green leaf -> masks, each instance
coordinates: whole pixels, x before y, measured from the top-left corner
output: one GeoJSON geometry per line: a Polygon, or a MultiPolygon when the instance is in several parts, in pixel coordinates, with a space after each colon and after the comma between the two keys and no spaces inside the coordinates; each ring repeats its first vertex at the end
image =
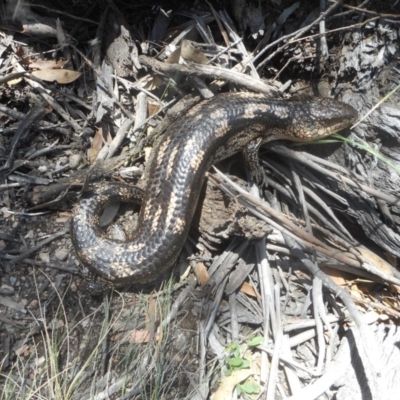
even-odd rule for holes
{"type": "Polygon", "coordinates": [[[236,385],[237,396],[238,395],[239,397],[242,393],[242,389],[240,384],[236,385]]]}
{"type": "Polygon", "coordinates": [[[248,382],[244,382],[246,383],[240,385],[241,389],[247,394],[252,394],[254,393],[252,384],[248,382]]]}
{"type": "Polygon", "coordinates": [[[244,360],[243,359],[238,357],[235,357],[228,360],[228,364],[229,366],[234,368],[238,368],[242,366],[244,360]]]}
{"type": "Polygon", "coordinates": [[[232,352],[236,350],[236,348],[237,350],[239,346],[237,342],[234,342],[232,343],[226,347],[227,352],[232,352]]]}
{"type": "Polygon", "coordinates": [[[357,139],[357,141],[349,139],[338,134],[336,134],[332,136],[335,137],[353,146],[363,150],[371,154],[387,165],[393,170],[400,174],[400,169],[381,153],[370,146],[369,146],[367,142],[360,140],[362,139],[357,139]]]}
{"type": "Polygon", "coordinates": [[[232,370],[230,369],[228,369],[224,371],[224,375],[227,377],[231,376],[232,374],[232,370]]]}
{"type": "Polygon", "coordinates": [[[239,385],[243,392],[250,395],[252,394],[259,393],[261,389],[261,388],[256,382],[252,382],[246,381],[244,384],[240,385],[239,385]]]}
{"type": "Polygon", "coordinates": [[[253,338],[247,343],[249,347],[257,346],[263,343],[264,339],[264,338],[260,336],[257,336],[253,338]]]}

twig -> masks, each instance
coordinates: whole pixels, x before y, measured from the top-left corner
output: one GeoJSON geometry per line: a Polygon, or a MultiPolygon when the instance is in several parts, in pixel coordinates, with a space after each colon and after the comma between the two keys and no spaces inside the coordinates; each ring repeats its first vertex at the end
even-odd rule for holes
{"type": "Polygon", "coordinates": [[[54,98],[49,95],[41,83],[37,82],[36,80],[25,78],[26,80],[53,109],[56,112],[77,132],[81,131],[81,126],[72,118],[70,116],[67,112],[54,98]]]}
{"type": "Polygon", "coordinates": [[[6,163],[0,169],[1,170],[6,170],[12,168],[13,165],[15,152],[16,152],[18,143],[22,136],[25,132],[32,124],[36,119],[44,115],[45,110],[44,105],[40,104],[30,111],[27,115],[25,120],[21,124],[18,128],[12,140],[10,145],[11,147],[11,151],[6,163]]]}
{"type": "MultiPolygon", "coordinates": [[[[278,283],[274,288],[274,296],[275,300],[274,302],[276,306],[275,312],[276,320],[276,334],[274,338],[275,341],[274,346],[274,351],[271,362],[270,367],[270,372],[268,377],[267,390],[267,394],[266,399],[271,400],[275,399],[276,388],[278,375],[278,367],[280,356],[282,343],[283,339],[282,320],[280,306],[280,286],[278,283]]],[[[269,329],[266,326],[265,329],[269,329]]]]}
{"type": "MultiPolygon", "coordinates": [[[[385,281],[396,285],[400,285],[400,280],[378,269],[367,262],[363,263],[361,256],[350,251],[351,245],[348,252],[344,252],[329,246],[314,236],[306,232],[291,221],[282,213],[278,212],[264,202],[258,200],[228,178],[214,167],[217,174],[221,179],[229,184],[229,186],[239,193],[237,199],[239,203],[247,207],[255,215],[261,218],[285,234],[287,234],[297,241],[310,248],[327,256],[345,264],[358,268],[364,268],[378,276],[385,281]],[[273,218],[268,218],[259,210],[263,210],[273,218]],[[249,203],[256,206],[257,210],[249,206],[249,203]]],[[[228,193],[233,194],[228,188],[222,185],[221,188],[228,193]]],[[[208,178],[215,181],[212,175],[208,178]]]]}
{"type": "Polygon", "coordinates": [[[292,400],[315,399],[319,397],[330,388],[332,384],[340,378],[345,373],[351,362],[351,347],[348,339],[345,336],[336,355],[335,362],[329,365],[323,376],[313,383],[307,386],[293,396],[288,398],[288,400],[292,400]]]}
{"type": "MultiPolygon", "coordinates": [[[[305,27],[297,31],[287,35],[284,35],[274,42],[268,45],[261,51],[257,54],[252,61],[253,63],[257,61],[266,51],[280,43],[292,38],[297,38],[299,37],[316,25],[328,15],[337,7],[338,7],[341,1],[337,1],[330,7],[329,7],[327,11],[323,13],[314,21],[305,27]]],[[[288,40],[288,43],[286,43],[269,56],[264,59],[259,65],[258,63],[257,69],[261,68],[268,62],[277,54],[281,51],[292,42],[288,40]]]]}
{"type": "Polygon", "coordinates": [[[381,199],[393,205],[400,205],[400,196],[398,197],[385,193],[383,193],[379,190],[377,190],[365,185],[357,183],[345,176],[341,175],[340,176],[334,172],[330,171],[315,164],[311,165],[310,162],[313,158],[308,154],[300,152],[295,152],[282,145],[272,145],[271,143],[271,148],[277,153],[297,160],[302,163],[310,166],[314,169],[331,178],[340,183],[348,184],[350,186],[354,188],[359,189],[371,195],[381,199]]]}
{"type": "MultiPolygon", "coordinates": [[[[40,129],[53,130],[60,133],[66,136],[69,132],[69,130],[58,125],[61,125],[59,124],[53,124],[46,121],[38,120],[39,121],[34,121],[34,125],[39,127],[40,129]]],[[[25,120],[27,116],[27,114],[11,109],[7,107],[2,104],[0,104],[0,112],[1,112],[7,115],[16,120],[25,120]]],[[[0,133],[6,133],[6,129],[0,129],[0,133]]]]}
{"type": "Polygon", "coordinates": [[[8,265],[11,266],[19,262],[24,259],[40,250],[43,247],[49,243],[69,233],[69,230],[64,230],[66,231],[59,232],[49,236],[49,237],[40,242],[35,246],[26,251],[20,255],[14,258],[8,262],[8,265]]]}
{"type": "Polygon", "coordinates": [[[358,7],[344,4],[343,7],[348,9],[351,10],[366,14],[377,16],[380,18],[399,18],[400,20],[400,14],[378,13],[380,12],[378,12],[372,11],[358,7]]]}
{"type": "Polygon", "coordinates": [[[63,11],[48,7],[44,5],[36,4],[33,3],[29,5],[29,7],[34,8],[41,8],[52,13],[59,14],[72,19],[80,21],[89,23],[95,25],[99,25],[98,21],[96,21],[86,18],[71,14],[64,11],[63,11]]]}
{"type": "MultiPolygon", "coordinates": [[[[319,23],[319,28],[321,35],[320,41],[321,49],[321,54],[323,58],[324,58],[329,55],[329,51],[328,49],[326,37],[326,33],[325,18],[323,18],[319,23]]],[[[326,1],[324,0],[320,0],[320,10],[322,14],[325,10],[326,6],[326,1]]]]}
{"type": "Polygon", "coordinates": [[[168,64],[157,60],[153,58],[142,55],[139,58],[142,63],[154,70],[172,74],[176,74],[178,72],[189,76],[194,74],[203,78],[214,79],[223,79],[254,91],[263,93],[270,96],[277,93],[276,89],[269,86],[257,79],[255,79],[249,76],[236,71],[226,69],[207,65],[191,64],[188,66],[177,64],[168,64]]]}
{"type": "Polygon", "coordinates": [[[0,85],[8,82],[12,80],[21,78],[28,74],[27,72],[18,72],[16,73],[12,73],[7,75],[3,77],[0,77],[0,85]]]}

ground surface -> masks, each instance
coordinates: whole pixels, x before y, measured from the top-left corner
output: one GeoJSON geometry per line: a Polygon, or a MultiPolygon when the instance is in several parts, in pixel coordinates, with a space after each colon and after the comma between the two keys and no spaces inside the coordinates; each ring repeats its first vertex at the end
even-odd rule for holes
{"type": "MultiPolygon", "coordinates": [[[[243,398],[280,398],[283,394],[309,398],[324,393],[325,398],[360,398],[360,383],[373,399],[382,387],[395,393],[398,330],[399,306],[398,300],[400,243],[399,144],[400,115],[396,90],[399,79],[399,34],[400,7],[396,4],[380,8],[367,2],[358,8],[350,4],[329,8],[323,24],[317,1],[301,7],[292,1],[267,4],[236,2],[213,2],[213,8],[201,4],[167,3],[158,7],[144,3],[81,2],[74,4],[36,2],[33,6],[11,1],[0,3],[0,282],[1,398],[152,398],[157,399],[210,398],[229,399],[235,387],[243,398]],[[89,179],[138,181],[144,172],[149,150],[168,124],[162,117],[175,118],[190,101],[184,94],[207,96],[212,92],[257,89],[273,97],[309,94],[337,98],[354,106],[364,120],[342,140],[299,148],[275,142],[262,150],[267,185],[247,198],[213,172],[184,251],[171,277],[158,286],[95,297],[82,290],[83,281],[69,236],[69,222],[91,165],[98,161],[89,179]],[[357,380],[349,359],[359,361],[357,380]],[[269,201],[270,209],[259,203],[258,196],[269,201]],[[188,62],[185,68],[178,65],[179,55],[188,62]],[[242,60],[248,63],[247,68],[239,68],[242,60]],[[384,104],[374,107],[390,93],[384,104]],[[376,381],[377,372],[386,378],[376,381]]],[[[245,190],[251,190],[240,162],[231,160],[218,166],[245,190]]],[[[126,205],[118,211],[128,233],[134,229],[135,210],[126,205]]]]}

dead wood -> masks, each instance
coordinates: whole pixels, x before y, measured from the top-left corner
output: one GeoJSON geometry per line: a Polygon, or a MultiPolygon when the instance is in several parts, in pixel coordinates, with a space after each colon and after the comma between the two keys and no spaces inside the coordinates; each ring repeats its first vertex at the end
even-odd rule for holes
{"type": "MultiPolygon", "coordinates": [[[[268,398],[315,398],[324,394],[328,398],[392,398],[398,391],[398,337],[400,274],[400,194],[399,29],[400,5],[366,1],[356,6],[339,2],[219,2],[203,3],[169,2],[157,7],[145,2],[77,2],[56,7],[11,1],[0,3],[0,315],[2,385],[23,399],[28,389],[48,399],[60,388],[62,398],[122,397],[193,398],[229,398],[236,386],[268,398]],[[95,181],[119,180],[146,186],[151,147],[160,142],[167,127],[199,101],[228,90],[250,90],[281,97],[308,95],[335,97],[354,106],[361,117],[353,129],[322,143],[299,147],[273,142],[261,150],[266,185],[254,188],[237,158],[217,166],[226,173],[210,171],[204,197],[170,286],[166,284],[152,293],[138,294],[138,290],[103,298],[102,309],[89,321],[100,300],[85,294],[67,231],[80,191],[95,181]],[[40,371],[42,359],[55,352],[57,372],[51,371],[51,361],[40,371]],[[66,334],[60,344],[50,341],[61,332],[66,334]],[[248,368],[233,367],[239,359],[249,363],[248,368]],[[61,384],[48,390],[48,382],[61,384]]],[[[135,212],[127,206],[117,206],[117,218],[128,229],[105,234],[125,240],[135,229],[135,212]]]]}

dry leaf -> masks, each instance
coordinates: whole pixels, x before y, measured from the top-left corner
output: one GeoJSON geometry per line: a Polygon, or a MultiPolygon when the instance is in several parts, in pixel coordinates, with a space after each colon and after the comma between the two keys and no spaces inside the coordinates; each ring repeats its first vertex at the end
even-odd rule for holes
{"type": "Polygon", "coordinates": [[[53,82],[55,81],[60,84],[66,84],[70,83],[74,81],[80,77],[82,73],[77,71],[62,69],[45,69],[43,70],[33,71],[31,74],[37,78],[46,81],[53,82]]]}
{"type": "Polygon", "coordinates": [[[181,45],[174,50],[166,60],[165,62],[169,64],[174,64],[179,63],[179,61],[181,53],[181,45]]]}
{"type": "Polygon", "coordinates": [[[146,330],[133,330],[130,335],[129,339],[129,343],[148,343],[150,339],[150,332],[146,330]]]}
{"type": "Polygon", "coordinates": [[[7,81],[7,85],[11,87],[12,86],[19,84],[23,79],[22,77],[20,78],[18,78],[7,81]]]}
{"type": "Polygon", "coordinates": [[[29,352],[30,346],[26,344],[22,345],[22,346],[15,350],[15,355],[20,356],[25,355],[29,355],[29,352]]]}
{"type": "MultiPolygon", "coordinates": [[[[364,258],[376,267],[389,275],[394,276],[393,269],[393,267],[386,261],[368,249],[359,247],[355,248],[361,253],[364,258]]],[[[400,293],[400,287],[396,285],[390,284],[391,288],[396,290],[397,293],[400,293]]]]}
{"type": "Polygon", "coordinates": [[[138,83],[140,84],[139,86],[147,90],[152,91],[158,88],[162,85],[164,81],[160,78],[158,76],[146,75],[146,76],[140,79],[138,83]]]}
{"type": "Polygon", "coordinates": [[[151,116],[160,110],[161,106],[160,103],[149,100],[148,103],[148,115],[151,116]]]}
{"type": "Polygon", "coordinates": [[[247,282],[244,282],[241,287],[240,290],[242,292],[248,295],[253,297],[257,297],[257,295],[256,291],[255,291],[253,286],[247,282]]]}
{"type": "Polygon", "coordinates": [[[392,276],[393,276],[393,271],[391,265],[386,261],[380,257],[376,254],[366,248],[356,247],[356,248],[362,255],[365,259],[378,268],[384,272],[392,276]]]}
{"type": "Polygon", "coordinates": [[[364,313],[363,317],[365,321],[368,325],[370,325],[378,321],[380,317],[380,313],[379,315],[376,311],[369,311],[365,313],[364,313]]]}
{"type": "Polygon", "coordinates": [[[167,63],[172,64],[179,63],[180,56],[181,57],[186,60],[201,64],[208,64],[209,60],[204,54],[204,53],[194,47],[191,42],[187,40],[183,40],[181,46],[180,46],[170,54],[166,61],[167,63]]]}
{"type": "MultiPolygon", "coordinates": [[[[131,330],[131,331],[120,333],[113,335],[111,335],[109,339],[111,342],[115,342],[119,341],[120,342],[124,341],[125,343],[126,339],[129,343],[148,343],[150,339],[150,332],[146,330],[131,330]]],[[[157,333],[154,337],[155,340],[158,340],[159,336],[157,333]]]]}
{"type": "Polygon", "coordinates": [[[332,267],[328,264],[325,265],[321,267],[321,269],[324,273],[330,277],[336,284],[343,287],[343,286],[347,286],[350,282],[354,281],[354,275],[337,269],[332,266],[332,267]]]}
{"type": "Polygon", "coordinates": [[[359,288],[357,284],[353,284],[350,288],[350,292],[352,296],[356,299],[362,299],[364,298],[364,294],[359,288]]]}
{"type": "Polygon", "coordinates": [[[203,286],[208,283],[209,279],[209,276],[208,271],[203,262],[198,262],[195,267],[194,270],[196,277],[201,286],[203,286]]]}
{"type": "Polygon", "coordinates": [[[208,64],[209,60],[204,54],[203,52],[195,48],[190,41],[186,40],[183,40],[181,46],[181,56],[186,60],[192,61],[199,64],[208,64]]]}
{"type": "Polygon", "coordinates": [[[27,7],[24,7],[24,15],[20,13],[20,21],[22,25],[22,33],[30,36],[43,38],[56,37],[57,33],[56,29],[51,26],[45,21],[41,18],[37,18],[37,16],[29,15],[29,17],[26,13],[27,7]]]}
{"type": "Polygon", "coordinates": [[[103,133],[102,128],[98,128],[92,140],[90,149],[89,150],[89,159],[91,165],[95,161],[98,154],[102,148],[103,146],[103,133]]]}
{"type": "Polygon", "coordinates": [[[232,393],[236,385],[244,381],[254,373],[251,369],[243,369],[241,370],[233,371],[231,375],[227,377],[222,378],[221,384],[217,390],[214,395],[214,400],[224,400],[232,398],[232,393]]]}
{"type": "Polygon", "coordinates": [[[145,146],[144,151],[145,160],[148,161],[151,153],[152,151],[152,147],[146,147],[145,146]]]}
{"type": "Polygon", "coordinates": [[[68,60],[44,60],[38,59],[40,60],[32,61],[28,64],[31,69],[37,69],[41,70],[50,69],[59,69],[63,67],[70,61],[68,60]]]}

